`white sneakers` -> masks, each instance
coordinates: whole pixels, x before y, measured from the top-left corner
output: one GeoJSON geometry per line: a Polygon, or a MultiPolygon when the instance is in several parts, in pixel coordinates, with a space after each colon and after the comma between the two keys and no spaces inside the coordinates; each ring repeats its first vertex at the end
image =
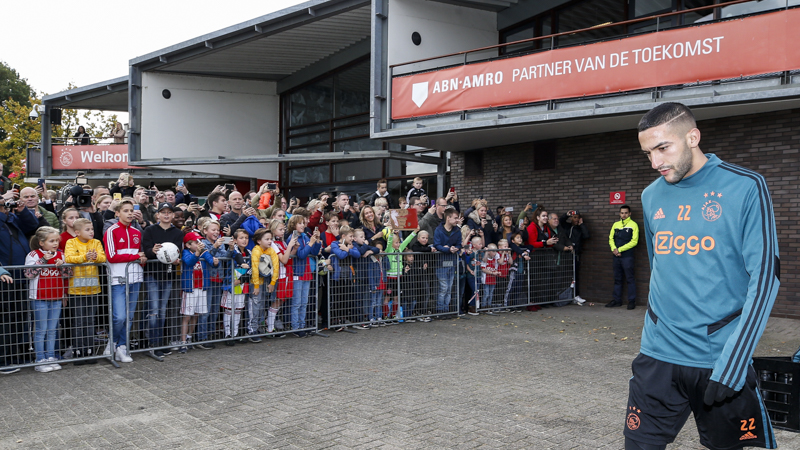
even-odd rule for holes
{"type": "Polygon", "coordinates": [[[111,355],[112,347],[113,343],[109,341],[103,353],[104,356],[109,356],[111,355]]]}
{"type": "Polygon", "coordinates": [[[127,346],[123,345],[119,345],[121,346],[118,346],[115,353],[116,357],[116,360],[120,362],[127,363],[133,362],[133,360],[128,354],[127,350],[127,346]]]}
{"type": "Polygon", "coordinates": [[[57,359],[55,357],[51,357],[46,360],[49,362],[51,362],[50,366],[52,369],[54,371],[62,369],[62,367],[61,365],[57,363],[57,359]]]}
{"type": "Polygon", "coordinates": [[[580,296],[576,296],[574,299],[574,303],[578,305],[583,305],[583,304],[586,300],[581,298],[580,296]]]}
{"type": "MultiPolygon", "coordinates": [[[[51,372],[54,370],[52,366],[47,364],[41,364],[43,365],[39,365],[35,366],[35,370],[38,372],[44,373],[51,372]]],[[[49,361],[47,359],[44,359],[36,361],[38,363],[44,363],[49,361]]]]}

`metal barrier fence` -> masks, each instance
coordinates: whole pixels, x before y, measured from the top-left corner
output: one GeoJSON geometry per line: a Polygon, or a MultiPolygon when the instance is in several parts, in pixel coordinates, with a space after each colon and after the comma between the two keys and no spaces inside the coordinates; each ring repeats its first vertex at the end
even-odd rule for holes
{"type": "Polygon", "coordinates": [[[457,255],[432,252],[370,255],[364,258],[321,259],[301,277],[288,270],[279,271],[280,277],[256,292],[248,277],[249,267],[238,266],[232,258],[218,258],[218,266],[202,267],[203,277],[195,280],[181,265],[168,265],[152,259],[143,265],[136,261],[126,264],[124,270],[104,264],[27,265],[6,267],[13,279],[12,283],[0,282],[1,313],[0,318],[0,371],[35,366],[40,371],[58,370],[60,361],[86,365],[104,357],[116,366],[116,361],[129,362],[131,353],[144,353],[160,361],[168,353],[213,348],[218,342],[233,345],[241,341],[260,342],[262,338],[280,338],[291,332],[299,336],[316,335],[323,328],[340,330],[361,329],[417,321],[428,322],[432,318],[517,309],[527,306],[571,301],[573,297],[574,254],[547,249],[535,250],[528,260],[506,249],[489,249],[457,255]]]}
{"type": "Polygon", "coordinates": [[[54,265],[42,264],[20,266],[5,266],[13,282],[0,282],[0,298],[2,310],[0,317],[0,370],[13,371],[23,367],[35,367],[37,371],[48,372],[61,369],[60,362],[68,361],[79,365],[96,363],[98,359],[111,357],[103,354],[103,350],[109,340],[113,340],[113,330],[109,326],[113,312],[110,307],[106,265],[93,263],[77,265],[69,264],[54,265]]]}

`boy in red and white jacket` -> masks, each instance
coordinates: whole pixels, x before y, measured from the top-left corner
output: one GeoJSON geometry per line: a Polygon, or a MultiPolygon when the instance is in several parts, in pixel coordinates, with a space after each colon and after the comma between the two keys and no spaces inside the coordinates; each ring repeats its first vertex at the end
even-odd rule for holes
{"type": "Polygon", "coordinates": [[[140,287],[143,280],[143,270],[141,264],[145,263],[147,259],[141,247],[142,239],[141,232],[130,225],[134,219],[134,204],[133,199],[125,198],[120,201],[115,210],[120,221],[108,228],[103,237],[103,243],[107,257],[112,293],[112,309],[113,337],[105,351],[104,355],[110,355],[112,350],[112,343],[116,345],[115,351],[116,359],[121,362],[133,362],[127,351],[128,336],[135,311],[140,287]],[[126,284],[127,288],[128,315],[126,321],[126,284]]]}

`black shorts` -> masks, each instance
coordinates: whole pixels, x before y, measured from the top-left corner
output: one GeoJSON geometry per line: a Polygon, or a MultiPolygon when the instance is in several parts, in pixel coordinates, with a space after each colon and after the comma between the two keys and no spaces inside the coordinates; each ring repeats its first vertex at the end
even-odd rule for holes
{"type": "Polygon", "coordinates": [[[704,405],[703,398],[712,370],[678,365],[657,360],[640,353],[632,363],[632,376],[629,383],[629,395],[624,433],[626,437],[645,444],[664,445],[672,443],[688,418],[690,412],[694,413],[701,444],[709,448],[718,450],[737,449],[747,446],[773,449],[777,447],[771,424],[757,388],[757,379],[754,369],[750,365],[743,389],[734,396],[712,406],[704,405]]]}

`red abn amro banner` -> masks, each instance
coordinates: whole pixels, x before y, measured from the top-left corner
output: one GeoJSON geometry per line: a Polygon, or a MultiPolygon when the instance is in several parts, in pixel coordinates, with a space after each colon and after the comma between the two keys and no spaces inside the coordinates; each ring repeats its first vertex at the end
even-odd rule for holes
{"type": "Polygon", "coordinates": [[[795,9],[677,30],[671,30],[618,40],[537,53],[519,57],[473,64],[407,76],[398,76],[392,80],[392,119],[399,119],[565,98],[572,98],[671,85],[763,74],[800,68],[800,26],[800,10],[795,9]]]}

